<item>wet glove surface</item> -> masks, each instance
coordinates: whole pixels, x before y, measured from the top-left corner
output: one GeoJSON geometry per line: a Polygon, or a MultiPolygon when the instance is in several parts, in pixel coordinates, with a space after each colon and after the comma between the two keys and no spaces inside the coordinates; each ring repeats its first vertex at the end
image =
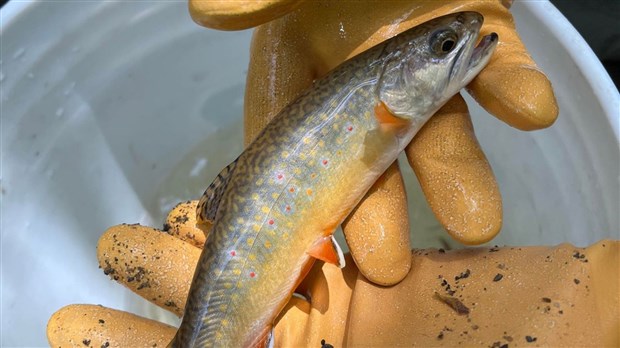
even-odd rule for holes
{"type": "MultiPolygon", "coordinates": [[[[343,269],[318,261],[296,291],[307,298],[293,297],[278,318],[275,327],[275,344],[282,347],[301,346],[319,346],[322,340],[335,346],[456,345],[500,345],[512,342],[521,344],[532,343],[547,346],[589,346],[616,345],[620,343],[618,333],[620,241],[602,241],[587,248],[578,248],[568,244],[551,247],[495,247],[448,251],[433,249],[412,251],[409,256],[413,267],[403,281],[392,287],[379,286],[367,280],[352,261],[343,269]]],[[[168,220],[171,225],[168,232],[138,225],[117,225],[106,231],[99,241],[97,254],[100,266],[109,276],[151,302],[178,315],[182,314],[194,269],[201,251],[192,240],[181,240],[173,229],[187,235],[202,232],[172,215],[168,220]]],[[[176,330],[171,326],[123,312],[95,305],[70,305],[54,313],[48,324],[48,339],[52,347],[83,345],[95,347],[164,346],[171,340],[176,330]]]]}

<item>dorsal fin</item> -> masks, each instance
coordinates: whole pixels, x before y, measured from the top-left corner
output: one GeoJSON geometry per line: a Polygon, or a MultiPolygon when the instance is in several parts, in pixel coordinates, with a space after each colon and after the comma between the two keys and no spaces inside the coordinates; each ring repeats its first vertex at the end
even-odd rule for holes
{"type": "Polygon", "coordinates": [[[222,197],[231,178],[238,159],[236,159],[221,171],[216,177],[209,187],[205,191],[200,200],[197,206],[196,217],[197,215],[197,223],[202,224],[207,221],[212,223],[215,219],[218,208],[222,197]]]}

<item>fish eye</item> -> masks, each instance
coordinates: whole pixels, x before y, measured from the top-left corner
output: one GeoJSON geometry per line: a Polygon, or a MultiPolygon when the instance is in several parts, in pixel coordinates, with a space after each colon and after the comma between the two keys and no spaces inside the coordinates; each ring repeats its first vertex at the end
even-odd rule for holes
{"type": "Polygon", "coordinates": [[[450,29],[443,29],[445,30],[440,30],[433,33],[430,40],[430,47],[433,54],[439,57],[444,56],[450,52],[456,47],[456,43],[458,38],[456,33],[450,29]]]}

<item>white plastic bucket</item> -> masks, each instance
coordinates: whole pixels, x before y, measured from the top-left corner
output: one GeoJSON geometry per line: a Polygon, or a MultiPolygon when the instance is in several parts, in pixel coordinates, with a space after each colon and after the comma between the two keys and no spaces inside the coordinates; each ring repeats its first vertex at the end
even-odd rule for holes
{"type": "MultiPolygon", "coordinates": [[[[46,346],[45,325],[52,312],[70,303],[92,303],[128,310],[145,316],[160,317],[157,309],[107,278],[97,267],[95,248],[99,235],[111,225],[138,222],[160,227],[166,210],[178,201],[198,197],[211,178],[242,150],[242,97],[247,67],[250,32],[219,32],[200,28],[190,20],[185,2],[9,2],[1,11],[1,66],[0,76],[2,168],[1,187],[2,346],[46,346]]],[[[497,176],[504,201],[504,229],[493,244],[553,244],[568,241],[582,246],[607,237],[618,237],[619,188],[618,93],[596,57],[564,17],[548,2],[517,2],[513,8],[520,33],[537,62],[552,80],[562,113],[551,129],[526,133],[507,127],[471,103],[476,132],[497,176]]],[[[442,230],[431,214],[413,178],[408,177],[413,226],[419,246],[435,245],[442,230]]]]}

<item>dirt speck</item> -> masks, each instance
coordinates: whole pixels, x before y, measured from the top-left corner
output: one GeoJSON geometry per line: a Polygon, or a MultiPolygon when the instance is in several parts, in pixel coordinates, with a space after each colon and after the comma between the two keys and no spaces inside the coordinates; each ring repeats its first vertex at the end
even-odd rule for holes
{"type": "Polygon", "coordinates": [[[453,309],[454,309],[457,314],[462,315],[466,315],[470,313],[470,309],[459,300],[459,299],[449,296],[442,295],[436,292],[435,291],[434,295],[437,299],[451,307],[453,309]]]}
{"type": "Polygon", "coordinates": [[[333,345],[332,345],[328,343],[327,344],[325,339],[322,339],[320,343],[321,343],[321,348],[334,348],[333,345]]]}

